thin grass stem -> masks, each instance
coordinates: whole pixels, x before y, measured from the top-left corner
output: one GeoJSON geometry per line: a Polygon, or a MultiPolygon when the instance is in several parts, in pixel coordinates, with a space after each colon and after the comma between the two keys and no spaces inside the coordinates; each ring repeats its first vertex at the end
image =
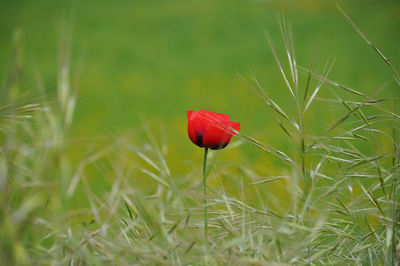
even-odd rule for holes
{"type": "Polygon", "coordinates": [[[207,184],[206,186],[207,180],[207,173],[206,169],[207,165],[207,157],[208,149],[206,146],[204,149],[203,168],[203,184],[204,200],[203,198],[204,206],[204,241],[205,249],[208,250],[208,219],[207,200],[207,184]]]}
{"type": "Polygon", "coordinates": [[[395,168],[393,189],[392,208],[392,246],[391,250],[392,266],[394,266],[396,262],[395,262],[396,242],[396,231],[395,233],[396,225],[396,196],[397,182],[398,170],[400,147],[398,146],[400,143],[400,134],[398,137],[398,142],[397,144],[395,139],[395,168]]]}
{"type": "MultiPolygon", "coordinates": [[[[305,140],[304,133],[303,120],[304,108],[305,107],[301,108],[300,103],[300,97],[298,94],[297,103],[298,112],[299,120],[298,122],[299,126],[299,131],[301,146],[301,155],[300,153],[301,161],[301,169],[302,175],[304,182],[304,186],[305,184],[304,190],[306,209],[306,226],[308,229],[309,225],[309,216],[308,195],[308,185],[306,172],[305,163],[306,150],[305,149],[305,140]]],[[[307,246],[308,265],[311,265],[311,254],[309,242],[307,246]]]]}

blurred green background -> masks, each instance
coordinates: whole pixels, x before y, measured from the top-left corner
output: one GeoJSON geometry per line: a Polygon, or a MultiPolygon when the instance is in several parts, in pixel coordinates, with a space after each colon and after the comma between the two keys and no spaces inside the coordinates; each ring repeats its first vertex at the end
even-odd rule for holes
{"type": "MultiPolygon", "coordinates": [[[[275,121],[274,115],[240,78],[255,75],[277,103],[290,110],[294,107],[264,36],[264,30],[268,30],[285,67],[286,63],[277,18],[281,12],[292,25],[299,66],[310,67],[313,51],[317,49],[315,70],[320,73],[327,59],[337,58],[329,78],[361,91],[371,93],[390,80],[391,74],[377,55],[350,26],[337,9],[334,1],[301,0],[293,1],[232,0],[228,1],[90,1],[23,1],[17,0],[0,2],[0,77],[4,78],[8,75],[13,58],[12,39],[16,31],[20,31],[23,55],[22,70],[23,75],[18,85],[22,93],[27,92],[35,94],[35,71],[40,75],[48,92],[55,95],[57,82],[57,53],[60,37],[65,28],[71,27],[71,80],[78,97],[75,121],[70,132],[71,145],[78,159],[81,155],[80,145],[98,141],[96,137],[116,134],[141,127],[143,122],[149,123],[157,139],[166,141],[169,149],[167,159],[173,169],[180,169],[187,158],[200,161],[202,152],[190,143],[186,131],[186,110],[206,109],[229,114],[233,120],[241,122],[243,132],[289,152],[291,144],[275,121]]],[[[361,28],[364,32],[396,65],[400,65],[399,49],[400,37],[400,1],[348,1],[337,1],[361,28]]],[[[307,115],[309,129],[307,134],[317,134],[333,123],[332,113],[343,114],[343,110],[326,109],[323,104],[316,104],[316,108],[307,115]]],[[[225,156],[239,156],[244,160],[254,161],[271,168],[267,158],[246,144],[240,151],[225,156]]],[[[399,94],[389,85],[384,94],[399,94]]],[[[324,87],[320,95],[327,93],[324,87]]],[[[305,84],[304,77],[301,86],[305,84]]]]}

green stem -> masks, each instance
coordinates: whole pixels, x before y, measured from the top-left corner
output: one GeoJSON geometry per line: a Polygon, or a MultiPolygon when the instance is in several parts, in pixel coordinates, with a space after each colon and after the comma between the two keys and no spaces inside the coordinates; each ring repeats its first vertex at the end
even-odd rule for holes
{"type": "MultiPolygon", "coordinates": [[[[301,159],[302,173],[304,181],[305,189],[304,187],[305,193],[306,215],[306,227],[309,228],[309,215],[308,196],[308,192],[309,188],[308,187],[308,183],[305,166],[305,151],[304,138],[302,133],[301,140],[301,159]]],[[[311,256],[310,243],[308,243],[307,248],[308,265],[311,265],[311,256]]],[[[308,240],[310,239],[308,234],[308,240]]]]}
{"type": "Polygon", "coordinates": [[[204,242],[206,250],[208,250],[208,221],[207,202],[207,188],[206,184],[207,178],[206,168],[207,156],[208,149],[207,146],[204,150],[203,169],[203,179],[204,203],[204,242]]]}
{"type": "MultiPolygon", "coordinates": [[[[302,105],[301,100],[299,95],[297,92],[297,103],[298,117],[299,131],[301,154],[300,153],[301,161],[301,173],[303,177],[304,181],[304,189],[306,213],[306,227],[309,228],[310,224],[309,214],[308,197],[308,190],[309,192],[305,163],[306,155],[305,142],[304,127],[303,122],[304,108],[304,100],[302,105]]],[[[307,247],[307,251],[308,265],[311,265],[311,259],[310,238],[310,234],[307,235],[308,240],[307,247]]],[[[306,92],[304,98],[305,99],[309,84],[307,84],[306,87],[306,92]]]]}
{"type": "MultiPolygon", "coordinates": [[[[396,264],[395,260],[396,242],[396,231],[395,233],[396,227],[396,195],[397,183],[398,169],[399,159],[400,147],[398,147],[396,143],[395,146],[395,168],[393,189],[392,208],[392,243],[391,256],[392,266],[396,264]]],[[[400,135],[399,137],[399,144],[400,142],[400,135]]]]}
{"type": "MultiPolygon", "coordinates": [[[[306,209],[306,227],[309,228],[310,221],[309,220],[309,216],[308,195],[308,184],[305,165],[305,158],[306,154],[305,145],[305,140],[303,122],[304,106],[300,107],[300,99],[298,94],[297,96],[297,105],[299,120],[299,131],[301,154],[300,153],[301,161],[301,172],[304,182],[304,190],[306,209]]],[[[310,243],[308,243],[307,246],[307,251],[308,265],[311,265],[311,256],[310,243]]],[[[311,235],[307,234],[308,242],[310,241],[310,236],[311,235]]]]}
{"type": "MultiPolygon", "coordinates": [[[[304,180],[305,184],[305,188],[306,194],[305,192],[306,199],[306,203],[304,204],[307,204],[306,209],[306,227],[309,228],[309,207],[307,201],[308,203],[308,185],[307,178],[305,175],[304,180]]],[[[307,247],[308,265],[311,265],[311,256],[310,243],[308,243],[307,247]]],[[[308,240],[310,240],[310,236],[308,234],[308,240]]]]}

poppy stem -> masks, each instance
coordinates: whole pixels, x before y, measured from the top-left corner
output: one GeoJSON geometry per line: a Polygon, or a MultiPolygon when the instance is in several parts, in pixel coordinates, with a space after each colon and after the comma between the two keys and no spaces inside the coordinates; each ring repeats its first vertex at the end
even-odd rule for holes
{"type": "Polygon", "coordinates": [[[204,200],[203,198],[204,204],[204,242],[206,250],[208,250],[208,221],[207,202],[207,188],[206,184],[207,178],[206,166],[208,149],[206,146],[204,150],[203,169],[203,182],[204,200]]]}

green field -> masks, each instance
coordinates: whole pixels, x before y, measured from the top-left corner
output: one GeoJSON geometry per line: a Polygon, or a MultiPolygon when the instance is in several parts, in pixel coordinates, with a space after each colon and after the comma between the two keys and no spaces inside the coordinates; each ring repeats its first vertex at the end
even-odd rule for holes
{"type": "Polygon", "coordinates": [[[392,248],[400,236],[392,237],[393,228],[399,228],[398,202],[394,193],[398,188],[399,138],[399,79],[400,5],[399,1],[320,1],[314,0],[288,1],[51,1],[0,1],[0,168],[2,193],[0,219],[0,264],[123,265],[231,265],[311,264],[388,265],[400,257],[392,248]],[[234,137],[227,149],[211,152],[208,178],[210,218],[209,240],[213,248],[207,251],[203,244],[202,150],[191,143],[187,135],[187,110],[205,109],[230,115],[232,120],[240,122],[242,135],[234,137]],[[270,37],[290,84],[294,87],[280,26],[285,24],[293,34],[299,89],[292,98],[265,36],[270,37]],[[301,130],[269,106],[264,91],[289,117],[305,126],[301,130]],[[338,3],[382,54],[369,45],[339,10],[338,3]],[[329,75],[316,95],[312,96],[323,74],[331,66],[329,75]],[[300,109],[315,96],[309,109],[299,119],[297,102],[300,109]],[[300,153],[302,139],[306,152],[300,153]],[[264,90],[256,86],[255,77],[264,90]],[[309,91],[303,98],[308,83],[309,91]],[[307,75],[311,66],[313,75],[307,75]]]}

